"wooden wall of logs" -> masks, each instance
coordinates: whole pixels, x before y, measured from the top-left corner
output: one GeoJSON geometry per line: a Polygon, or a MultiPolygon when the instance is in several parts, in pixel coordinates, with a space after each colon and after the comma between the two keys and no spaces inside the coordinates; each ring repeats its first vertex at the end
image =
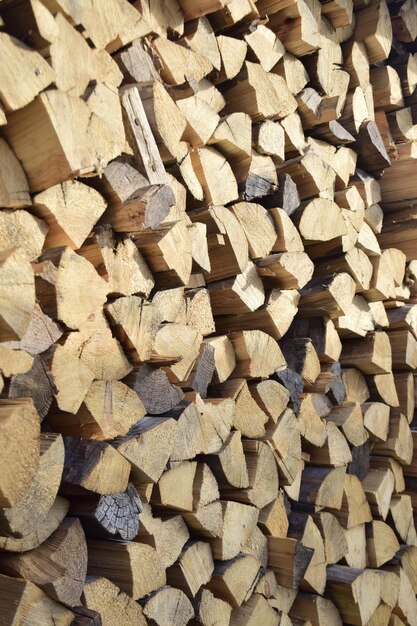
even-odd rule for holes
{"type": "Polygon", "coordinates": [[[417,430],[414,426],[417,350],[417,0],[0,0],[0,613],[0,626],[342,626],[417,626],[417,430]]]}

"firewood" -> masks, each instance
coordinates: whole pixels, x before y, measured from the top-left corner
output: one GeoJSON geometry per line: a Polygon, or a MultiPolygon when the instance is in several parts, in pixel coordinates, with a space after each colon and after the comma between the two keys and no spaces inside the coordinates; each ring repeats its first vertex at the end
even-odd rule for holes
{"type": "Polygon", "coordinates": [[[88,540],[87,544],[88,550],[88,567],[87,571],[89,576],[104,576],[116,585],[123,591],[134,599],[140,598],[164,585],[166,581],[165,571],[158,558],[155,550],[150,546],[136,542],[112,542],[96,540],[88,540]]]}
{"type": "MultiPolygon", "coordinates": [[[[289,174],[297,185],[299,195],[302,200],[311,198],[328,189],[332,189],[336,175],[332,167],[311,150],[303,156],[293,158],[276,167],[279,174],[284,173],[289,174]]],[[[333,238],[345,233],[345,229],[337,225],[341,218],[331,214],[336,223],[334,230],[333,238]],[[339,229],[343,230],[340,234],[339,229]]],[[[306,223],[307,230],[305,236],[302,230],[303,226],[299,226],[300,232],[304,238],[309,239],[308,224],[308,217],[306,223]]],[[[314,206],[321,203],[317,201],[313,201],[314,206]]],[[[323,237],[323,234],[319,237],[315,237],[320,241],[323,237]]],[[[320,235],[320,228],[316,233],[320,235]]],[[[310,206],[310,212],[313,207],[310,206]]],[[[324,220],[320,221],[324,224],[324,220]]]]}
{"type": "MultiPolygon", "coordinates": [[[[341,273],[334,276],[325,277],[321,279],[312,279],[300,292],[300,296],[299,311],[300,317],[312,317],[324,314],[328,315],[331,319],[339,317],[344,314],[351,303],[354,296],[355,286],[354,280],[347,273],[341,273]]],[[[341,364],[346,364],[342,359],[341,364]]]]}
{"type": "Polygon", "coordinates": [[[169,623],[175,626],[185,626],[194,615],[194,611],[191,603],[183,591],[169,586],[165,586],[150,596],[144,607],[144,615],[154,623],[160,626],[168,626],[169,623]]]}
{"type": "Polygon", "coordinates": [[[289,290],[272,289],[266,297],[265,305],[253,312],[237,315],[220,316],[216,318],[216,327],[218,332],[228,332],[240,330],[261,330],[265,332],[275,339],[279,339],[284,336],[291,324],[297,312],[297,306],[299,299],[299,294],[295,289],[289,290]]]}
{"type": "Polygon", "coordinates": [[[378,575],[368,570],[364,570],[337,565],[328,568],[328,592],[330,597],[338,609],[344,621],[349,621],[356,624],[365,623],[368,621],[379,604],[381,595],[381,584],[378,575]]]}
{"type": "Polygon", "coordinates": [[[308,447],[307,450],[310,456],[309,460],[311,464],[323,466],[328,465],[335,466],[335,467],[344,465],[352,461],[352,457],[346,438],[333,422],[329,421],[326,424],[326,440],[324,445],[320,448],[312,448],[308,447]]]}
{"type": "Polygon", "coordinates": [[[378,374],[371,377],[368,377],[367,382],[371,395],[370,397],[372,401],[378,401],[383,402],[393,407],[399,407],[399,400],[396,388],[394,376],[391,372],[388,374],[378,374]]]}
{"type": "Polygon", "coordinates": [[[181,43],[192,50],[192,51],[205,57],[209,60],[215,69],[220,70],[221,66],[221,58],[219,48],[210,22],[205,16],[200,16],[199,18],[186,23],[185,28],[184,36],[181,40],[181,43]]]}
{"type": "MultiPolygon", "coordinates": [[[[62,335],[62,331],[59,325],[43,313],[38,304],[35,304],[32,313],[28,327],[21,340],[2,342],[2,346],[6,349],[9,349],[19,353],[24,351],[32,355],[40,354],[47,351],[62,335]]],[[[21,357],[16,357],[19,361],[21,357]]],[[[28,357],[24,357],[26,362],[28,357]]]]}
{"type": "Polygon", "coordinates": [[[315,264],[315,276],[326,276],[332,273],[341,272],[349,273],[356,282],[357,291],[368,290],[370,285],[373,271],[373,267],[371,261],[361,249],[354,247],[342,256],[324,260],[315,264]]]}
{"type": "Polygon", "coordinates": [[[291,618],[300,616],[301,617],[310,619],[312,624],[318,625],[325,624],[329,618],[336,626],[341,626],[342,622],[338,611],[334,604],[330,600],[311,594],[303,593],[299,593],[295,600],[290,613],[291,618]]]}
{"type": "Polygon", "coordinates": [[[146,410],[135,392],[119,381],[95,381],[91,385],[80,407],[75,415],[67,414],[52,409],[48,416],[48,423],[55,429],[63,434],[103,440],[109,439],[126,434],[132,426],[144,416],[146,410]]]}
{"type": "Polygon", "coordinates": [[[56,185],[35,196],[35,210],[38,216],[43,218],[49,226],[46,242],[46,247],[57,247],[67,245],[73,249],[80,248],[93,227],[104,211],[106,206],[103,197],[92,188],[77,181],[67,181],[60,185],[56,185]],[[87,216],[85,208],[88,204],[89,211],[87,216]]]}
{"type": "Polygon", "coordinates": [[[205,199],[206,204],[215,204],[220,205],[229,203],[238,198],[238,192],[236,179],[228,162],[222,154],[215,149],[210,147],[203,147],[191,152],[180,165],[180,171],[189,189],[197,200],[201,200],[205,199]],[[222,185],[219,186],[218,172],[224,167],[222,185]]]}
{"type": "Polygon", "coordinates": [[[139,604],[135,602],[126,594],[119,589],[116,585],[106,578],[102,577],[93,577],[89,576],[86,580],[83,590],[82,601],[85,607],[89,609],[95,610],[100,613],[103,626],[117,625],[132,621],[139,626],[146,626],[146,621],[142,609],[139,604]]]}
{"type": "Polygon", "coordinates": [[[306,547],[299,541],[295,539],[287,537],[268,537],[269,555],[268,567],[275,573],[278,583],[285,587],[294,589],[298,587],[312,559],[314,553],[313,549],[306,547]]]}
{"type": "Polygon", "coordinates": [[[386,456],[390,456],[396,459],[402,464],[407,465],[411,463],[413,452],[413,440],[410,428],[404,415],[392,408],[389,423],[389,430],[387,439],[384,441],[378,441],[373,448],[378,455],[386,456]]]}
{"type": "Polygon", "coordinates": [[[276,233],[273,224],[267,211],[261,206],[254,203],[242,202],[233,205],[232,210],[243,230],[248,240],[249,250],[249,255],[252,260],[261,258],[269,254],[276,240],[276,233]]]}
{"type": "Polygon", "coordinates": [[[248,555],[242,555],[234,559],[216,564],[212,578],[208,584],[209,589],[224,601],[229,603],[234,608],[238,608],[250,593],[250,590],[254,582],[259,569],[259,562],[254,556],[248,555]]]}
{"type": "Polygon", "coordinates": [[[171,357],[174,351],[176,357],[182,357],[178,361],[171,365],[167,366],[167,374],[169,379],[176,383],[186,381],[191,370],[199,353],[202,337],[199,332],[183,324],[166,324],[160,328],[156,334],[153,349],[155,353],[161,357],[171,357]]]}
{"type": "Polygon", "coordinates": [[[176,434],[170,458],[171,461],[178,461],[194,459],[197,455],[205,453],[207,449],[202,422],[202,416],[195,403],[192,402],[188,404],[182,403],[175,409],[166,414],[167,417],[175,417],[177,422],[176,434]]]}
{"type": "Polygon", "coordinates": [[[279,417],[287,406],[290,395],[287,389],[279,383],[273,380],[265,380],[250,386],[250,391],[252,396],[264,412],[266,412],[271,420],[276,423],[279,417]]]}
{"type": "Polygon", "coordinates": [[[144,482],[150,482],[154,483],[158,481],[171,454],[173,448],[177,427],[174,420],[165,418],[153,418],[148,416],[137,424],[125,438],[120,438],[112,442],[118,452],[126,458],[132,466],[132,476],[138,480],[144,482]],[[155,446],[158,446],[158,455],[154,454],[155,446]]]}
{"type": "Polygon", "coordinates": [[[199,623],[203,624],[203,626],[210,626],[217,622],[219,626],[226,626],[229,624],[232,607],[227,603],[213,595],[210,590],[204,588],[198,596],[198,615],[199,623]]]}
{"type": "Polygon", "coordinates": [[[248,504],[253,504],[259,508],[263,508],[275,499],[278,493],[278,475],[274,457],[269,447],[262,442],[248,441],[243,441],[243,448],[249,476],[248,485],[242,489],[220,488],[222,498],[236,500],[248,504]]]}
{"type": "Polygon", "coordinates": [[[394,495],[391,500],[390,509],[390,514],[393,520],[396,532],[397,532],[401,540],[405,542],[406,544],[415,546],[417,541],[416,532],[413,516],[413,509],[411,497],[405,493],[397,496],[394,495]]]}
{"type": "Polygon", "coordinates": [[[209,346],[211,346],[214,350],[214,355],[215,377],[216,382],[221,383],[228,379],[236,365],[236,359],[232,344],[226,336],[220,336],[218,337],[212,338],[205,340],[209,346]]]}
{"type": "Polygon", "coordinates": [[[142,185],[138,188],[134,188],[133,192],[122,201],[112,200],[101,221],[106,223],[110,221],[115,231],[133,233],[145,228],[157,228],[169,217],[171,208],[175,203],[175,197],[170,186],[165,184],[157,184],[149,185],[146,180],[144,185],[142,185]]]}
{"type": "Polygon", "coordinates": [[[17,504],[36,477],[40,461],[40,442],[39,437],[40,433],[39,418],[32,400],[25,398],[19,398],[15,400],[1,399],[0,404],[2,421],[1,432],[7,453],[2,454],[1,471],[2,478],[0,490],[0,503],[2,507],[11,507],[17,504]]]}
{"type": "Polygon", "coordinates": [[[211,307],[214,315],[245,314],[260,308],[265,300],[264,288],[256,270],[256,266],[249,261],[244,271],[236,276],[236,278],[232,278],[210,283],[208,289],[211,307]]]}
{"type": "Polygon", "coordinates": [[[268,335],[262,331],[251,330],[253,331],[242,331],[231,333],[229,336],[234,348],[236,357],[236,367],[232,375],[234,379],[243,376],[246,378],[269,377],[275,370],[284,369],[285,365],[285,359],[277,343],[268,335]]]}
{"type": "Polygon", "coordinates": [[[345,556],[348,550],[348,545],[345,536],[345,531],[340,524],[335,516],[328,512],[322,512],[314,515],[313,518],[323,538],[324,542],[326,561],[328,565],[336,563],[341,560],[341,558],[345,556]]]}
{"type": "Polygon", "coordinates": [[[216,84],[235,78],[239,73],[245,60],[247,50],[247,46],[246,42],[222,34],[222,35],[217,36],[217,43],[221,58],[221,71],[214,77],[213,82],[216,84]]]}
{"type": "Polygon", "coordinates": [[[320,362],[318,356],[311,339],[296,338],[292,339],[285,339],[282,345],[284,355],[288,366],[296,371],[302,376],[305,385],[314,383],[317,379],[320,373],[320,362]]]}
{"type": "Polygon", "coordinates": [[[267,120],[254,127],[252,143],[256,151],[261,154],[271,156],[274,162],[280,163],[285,160],[285,134],[284,130],[280,124],[271,120],[267,120]]]}
{"type": "Polygon", "coordinates": [[[319,531],[310,515],[293,512],[289,517],[289,535],[300,540],[303,546],[314,550],[313,556],[311,560],[300,584],[300,588],[305,590],[319,593],[323,593],[325,585],[325,571],[326,563],[325,558],[324,543],[319,531]]]}
{"type": "Polygon", "coordinates": [[[255,3],[250,0],[245,0],[242,2],[230,2],[227,6],[223,6],[220,10],[216,11],[212,18],[216,30],[224,29],[240,22],[241,20],[246,21],[253,21],[260,17],[256,8],[255,3]]]}
{"type": "Polygon", "coordinates": [[[231,501],[221,501],[223,513],[223,529],[222,536],[210,540],[214,558],[224,561],[235,558],[239,553],[242,547],[248,539],[257,523],[259,512],[255,507],[231,501]]]}
{"type": "Polygon", "coordinates": [[[62,480],[70,485],[78,486],[103,495],[116,493],[126,490],[130,471],[130,463],[110,445],[104,442],[70,437],[65,437],[64,441],[66,454],[62,480]]]}
{"type": "Polygon", "coordinates": [[[33,365],[34,359],[28,352],[21,350],[14,350],[3,345],[0,345],[0,370],[6,378],[19,374],[23,374],[29,371],[33,365]]]}
{"type": "Polygon", "coordinates": [[[382,402],[367,402],[362,405],[362,409],[365,427],[373,435],[379,439],[386,441],[388,434],[390,414],[390,407],[386,404],[382,402]]]}
{"type": "Polygon", "coordinates": [[[357,369],[352,368],[342,369],[342,376],[346,391],[346,399],[347,401],[364,403],[369,399],[370,395],[366,380],[363,374],[357,369]]]}
{"type": "Polygon", "coordinates": [[[415,353],[417,345],[417,342],[412,333],[407,330],[399,330],[397,331],[388,333],[392,352],[392,364],[394,369],[401,370],[412,370],[417,366],[415,353]]]}
{"type": "Polygon", "coordinates": [[[332,422],[341,428],[346,438],[351,445],[356,446],[362,445],[368,438],[368,434],[364,426],[364,418],[359,403],[354,403],[346,402],[334,407],[326,417],[326,420],[332,422]]]}
{"type": "Polygon", "coordinates": [[[396,109],[401,108],[404,104],[400,80],[398,75],[394,68],[390,66],[379,68],[373,68],[371,71],[371,78],[376,106],[376,108],[381,108],[385,111],[392,111],[396,109]]]}
{"type": "Polygon", "coordinates": [[[52,433],[40,435],[40,457],[37,471],[22,497],[14,504],[0,510],[0,534],[20,538],[27,536],[43,522],[54,503],[58,490],[64,465],[64,448],[61,435],[52,433]]]}
{"type": "Polygon", "coordinates": [[[261,510],[258,522],[258,526],[266,536],[283,537],[287,536],[288,527],[287,506],[286,508],[285,496],[279,491],[277,498],[272,502],[261,510]]]}
{"type": "Polygon", "coordinates": [[[36,584],[48,594],[52,599],[70,606],[77,606],[80,602],[80,598],[86,575],[87,567],[87,548],[84,534],[80,522],[75,518],[66,518],[57,531],[39,547],[34,550],[18,555],[14,554],[2,555],[0,562],[0,568],[5,574],[24,578],[36,584]]]}
{"type": "MultiPolygon", "coordinates": [[[[230,435],[225,443],[218,451],[215,456],[207,458],[207,462],[214,474],[221,489],[226,490],[233,487],[240,490],[249,488],[250,484],[246,459],[241,439],[241,435],[240,431],[234,431],[230,435]]],[[[244,503],[251,503],[243,492],[244,503]]]]}
{"type": "Polygon", "coordinates": [[[398,395],[400,412],[405,415],[408,421],[411,422],[414,412],[415,403],[414,388],[414,381],[410,372],[394,372],[394,381],[396,390],[398,395]]]}
{"type": "Polygon", "coordinates": [[[127,353],[130,357],[131,362],[136,363],[149,360],[151,356],[151,351],[156,330],[156,326],[153,309],[151,304],[136,296],[131,296],[120,298],[107,306],[105,310],[116,335],[124,346],[127,353]]]}
{"type": "Polygon", "coordinates": [[[193,222],[201,222],[207,224],[207,229],[211,270],[207,277],[210,282],[238,275],[246,269],[248,261],[248,243],[244,232],[240,224],[231,211],[223,207],[212,207],[212,208],[194,211],[190,216],[193,222]]]}
{"type": "Polygon", "coordinates": [[[41,55],[13,37],[5,33],[2,33],[0,44],[2,53],[7,61],[1,80],[1,100],[3,105],[8,112],[23,108],[28,104],[33,101],[36,96],[53,82],[55,78],[55,73],[53,70],[41,55]],[[17,70],[22,78],[22,83],[23,89],[16,89],[15,77],[17,70]]]}
{"type": "Polygon", "coordinates": [[[326,431],[324,422],[322,417],[330,411],[330,403],[324,395],[324,400],[328,402],[326,409],[322,414],[320,404],[321,394],[316,394],[306,393],[301,395],[300,400],[300,407],[298,411],[298,417],[300,432],[304,439],[316,446],[323,446],[326,439],[326,431]]]}
{"type": "Polygon", "coordinates": [[[373,374],[390,373],[392,364],[391,347],[388,334],[382,332],[376,332],[367,336],[366,340],[349,340],[344,342],[341,358],[341,362],[342,366],[347,366],[356,367],[366,374],[373,374]]]}
{"type": "Polygon", "coordinates": [[[251,120],[250,116],[244,113],[238,112],[223,117],[221,121],[215,130],[209,142],[217,147],[219,151],[225,155],[232,168],[233,173],[237,179],[242,180],[246,178],[250,165],[250,158],[252,154],[251,141],[251,120]]]}
{"type": "Polygon", "coordinates": [[[280,119],[296,110],[296,101],[288,89],[284,80],[280,76],[268,73],[260,65],[246,61],[234,84],[224,91],[226,102],[226,113],[233,113],[239,110],[249,114],[256,122],[265,119],[280,119]]]}
{"type": "Polygon", "coordinates": [[[31,191],[41,191],[65,180],[75,174],[93,172],[121,153],[125,142],[119,100],[115,93],[98,83],[96,89],[107,90],[105,94],[98,95],[91,94],[89,102],[85,102],[79,98],[57,90],[51,90],[42,93],[26,107],[10,114],[10,122],[7,126],[8,132],[8,140],[16,154],[20,158],[25,169],[31,191]],[[55,153],[60,155],[61,163],[59,168],[55,162],[50,162],[50,155],[43,142],[45,137],[49,137],[50,145],[54,145],[55,153]],[[76,127],[69,124],[68,115],[78,115],[79,123],[76,127]],[[105,116],[111,108],[114,125],[110,128],[105,116]],[[34,115],[39,120],[36,130],[30,122],[34,115]],[[20,130],[28,122],[32,132],[24,132],[20,130]],[[105,108],[100,98],[104,95],[108,97],[105,108]],[[87,136],[95,136],[92,142],[87,141],[87,136]],[[59,134],[55,130],[55,124],[60,128],[59,134]],[[74,145],[78,145],[78,150],[74,152],[74,145]]]}
{"type": "Polygon", "coordinates": [[[209,60],[205,57],[163,37],[158,37],[152,43],[152,53],[157,60],[162,64],[159,70],[161,77],[166,84],[173,85],[181,85],[188,79],[192,78],[198,82],[200,80],[210,73],[213,67],[209,60]]]}
{"type": "Polygon", "coordinates": [[[286,252],[278,254],[271,255],[257,261],[258,273],[267,285],[284,289],[302,289],[309,281],[313,273],[313,264],[307,254],[303,252],[286,252]]]}
{"type": "Polygon", "coordinates": [[[381,521],[374,520],[368,529],[367,538],[367,552],[370,566],[378,568],[379,567],[391,559],[399,549],[399,544],[392,529],[385,523],[381,521]]]}
{"type": "Polygon", "coordinates": [[[226,382],[217,389],[221,397],[232,398],[235,402],[236,411],[233,417],[233,425],[241,431],[244,436],[252,438],[256,438],[262,436],[265,432],[265,424],[268,420],[268,415],[264,412],[253,398],[247,385],[244,379],[237,378],[226,382]]]}
{"type": "Polygon", "coordinates": [[[186,123],[186,127],[181,134],[185,140],[193,147],[201,147],[205,145],[213,134],[219,123],[220,119],[218,115],[207,103],[195,96],[177,100],[176,105],[182,114],[186,123]]]}
{"type": "Polygon", "coordinates": [[[69,247],[53,248],[40,257],[40,262],[35,270],[36,275],[37,296],[43,306],[45,312],[62,321],[70,328],[76,329],[81,327],[87,318],[94,319],[100,319],[99,312],[106,298],[108,289],[106,283],[97,273],[92,265],[85,259],[76,254],[69,247]],[[87,292],[91,297],[91,291],[93,284],[95,297],[88,298],[87,292]]]}
{"type": "Polygon", "coordinates": [[[381,518],[385,521],[389,511],[391,498],[394,487],[394,478],[393,474],[389,469],[383,470],[374,469],[370,471],[362,481],[363,486],[374,517],[381,518]]]}
{"type": "Polygon", "coordinates": [[[334,322],[326,317],[312,317],[304,319],[296,319],[292,325],[290,333],[297,337],[309,337],[311,340],[321,363],[332,363],[338,361],[342,347],[340,340],[334,326],[334,322]]]}
{"type": "Polygon", "coordinates": [[[383,60],[387,58],[391,49],[392,39],[392,29],[390,17],[386,3],[383,1],[377,5],[373,12],[369,6],[361,10],[358,14],[357,25],[355,31],[355,41],[364,41],[370,64],[383,60]]]}
{"type": "Polygon", "coordinates": [[[181,516],[186,522],[192,536],[199,537],[197,538],[203,537],[210,539],[221,537],[223,530],[222,507],[220,501],[216,501],[200,507],[195,510],[190,512],[182,511],[181,516]]]}
{"type": "Polygon", "coordinates": [[[133,389],[137,393],[143,404],[147,412],[153,415],[162,415],[177,405],[183,399],[184,395],[181,389],[169,382],[167,374],[161,369],[153,367],[149,364],[145,364],[132,372],[124,379],[125,383],[133,389]],[[155,389],[159,392],[155,395],[155,389]]]}
{"type": "Polygon", "coordinates": [[[375,174],[379,173],[391,164],[391,160],[384,145],[381,134],[376,123],[371,120],[362,124],[358,134],[357,148],[358,150],[358,165],[362,167],[366,164],[369,171],[375,174]]]}
{"type": "Polygon", "coordinates": [[[147,264],[133,241],[127,238],[121,241],[116,241],[115,237],[109,227],[99,227],[96,231],[93,240],[89,239],[78,252],[82,256],[92,263],[96,269],[108,283],[109,293],[129,296],[138,293],[148,296],[154,285],[154,280],[147,264]]]}
{"type": "Polygon", "coordinates": [[[29,619],[34,619],[41,623],[54,623],[58,626],[68,626],[72,623],[75,616],[73,612],[53,600],[42,591],[41,589],[31,582],[23,579],[0,575],[1,597],[0,609],[5,623],[22,622],[29,619]],[[14,602],[10,602],[10,598],[16,599],[14,602]]]}
{"type": "Polygon", "coordinates": [[[392,473],[394,477],[394,493],[400,493],[405,490],[405,484],[402,466],[401,466],[399,462],[393,458],[374,455],[372,455],[371,460],[371,467],[377,469],[389,469],[392,473]]]}
{"type": "Polygon", "coordinates": [[[29,261],[33,261],[41,254],[48,228],[46,223],[23,210],[9,211],[5,210],[0,213],[0,226],[2,230],[0,241],[0,250],[5,252],[15,247],[20,248],[26,255],[29,261]]]}
{"type": "Polygon", "coordinates": [[[35,303],[35,295],[33,271],[27,258],[23,251],[18,248],[12,248],[0,253],[0,296],[2,303],[2,311],[0,317],[0,327],[3,341],[22,339],[28,328],[35,303]]]}
{"type": "Polygon", "coordinates": [[[119,535],[123,540],[131,540],[138,534],[139,522],[138,516],[142,509],[142,504],[139,496],[134,486],[129,483],[126,491],[116,494],[83,498],[78,501],[74,499],[71,504],[70,514],[79,518],[83,523],[83,527],[87,536],[109,538],[119,535]]]}
{"type": "Polygon", "coordinates": [[[149,504],[145,504],[140,515],[140,521],[139,532],[136,539],[151,546],[156,548],[161,566],[165,568],[170,567],[178,558],[184,546],[190,537],[187,527],[181,515],[170,516],[165,519],[154,517],[151,508],[149,504]]]}
{"type": "Polygon", "coordinates": [[[210,545],[201,541],[197,541],[186,544],[177,563],[169,568],[167,572],[167,579],[169,584],[174,585],[181,590],[191,599],[196,595],[200,587],[210,581],[214,568],[210,545]]]}
{"type": "Polygon", "coordinates": [[[345,478],[343,497],[340,509],[332,511],[344,528],[350,529],[357,525],[371,521],[372,517],[370,508],[364,491],[361,483],[356,476],[347,474],[345,478]]]}
{"type": "Polygon", "coordinates": [[[341,369],[340,364],[336,362],[337,363],[322,363],[320,373],[314,384],[310,385],[310,384],[305,385],[306,391],[314,393],[326,393],[330,399],[338,405],[344,401],[346,393],[345,388],[341,374],[341,369]]]}

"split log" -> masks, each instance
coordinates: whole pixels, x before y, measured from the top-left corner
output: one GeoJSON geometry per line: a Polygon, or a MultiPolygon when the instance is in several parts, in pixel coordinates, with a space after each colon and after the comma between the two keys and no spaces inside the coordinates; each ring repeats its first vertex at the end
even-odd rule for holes
{"type": "Polygon", "coordinates": [[[126,594],[119,589],[116,585],[106,578],[102,577],[88,577],[83,588],[82,602],[85,607],[96,611],[100,613],[103,626],[109,626],[113,624],[118,626],[127,622],[131,621],[135,623],[139,626],[146,626],[146,622],[142,609],[139,604],[135,602],[126,594]]]}
{"type": "Polygon", "coordinates": [[[65,461],[62,480],[66,483],[84,488],[103,495],[116,493],[126,490],[130,471],[130,464],[120,453],[107,443],[98,441],[65,437],[64,441],[65,447],[65,461]]]}
{"type": "Polygon", "coordinates": [[[181,590],[169,586],[165,586],[150,596],[145,605],[144,610],[144,615],[150,620],[159,626],[167,626],[172,624],[172,626],[185,626],[194,615],[194,611],[191,602],[181,590]]]}
{"type": "MultiPolygon", "coordinates": [[[[39,466],[32,480],[25,489],[24,495],[13,505],[0,509],[0,534],[4,536],[25,537],[42,524],[54,503],[60,483],[64,464],[64,447],[61,435],[51,433],[40,434],[40,453],[39,466]]],[[[26,454],[30,448],[27,441],[24,447],[26,454]]],[[[26,423],[25,430],[29,432],[30,424],[26,423]]],[[[29,471],[28,465],[25,472],[29,471]]],[[[12,460],[10,456],[8,463],[12,460]]]]}
{"type": "Polygon", "coordinates": [[[35,619],[41,623],[50,623],[54,621],[57,626],[68,626],[73,623],[74,613],[49,597],[38,587],[32,582],[3,575],[0,575],[1,595],[0,607],[5,623],[22,622],[29,619],[35,619]],[[12,597],[15,601],[10,601],[12,597]]]}
{"type": "Polygon", "coordinates": [[[138,533],[139,525],[139,515],[142,510],[142,505],[141,500],[134,486],[129,483],[126,491],[120,493],[90,498],[86,497],[72,500],[70,514],[77,517],[82,521],[84,530],[88,536],[110,538],[118,535],[125,540],[131,540],[135,538],[138,533]]]}
{"type": "Polygon", "coordinates": [[[38,471],[40,459],[40,421],[32,400],[25,398],[21,398],[14,400],[0,399],[1,423],[1,434],[4,445],[1,463],[0,501],[1,507],[11,507],[17,504],[23,496],[35,478],[38,471]]]}
{"type": "Polygon", "coordinates": [[[61,525],[40,547],[22,554],[3,554],[0,561],[0,569],[8,575],[25,578],[43,589],[48,596],[57,601],[70,606],[76,606],[80,604],[80,599],[87,571],[87,548],[84,534],[79,520],[72,518],[66,518],[61,525]]]}
{"type": "Polygon", "coordinates": [[[129,596],[136,600],[164,585],[166,581],[165,571],[160,563],[155,549],[150,546],[136,542],[123,543],[94,540],[88,540],[88,567],[87,571],[89,576],[104,576],[116,585],[129,596]]]}

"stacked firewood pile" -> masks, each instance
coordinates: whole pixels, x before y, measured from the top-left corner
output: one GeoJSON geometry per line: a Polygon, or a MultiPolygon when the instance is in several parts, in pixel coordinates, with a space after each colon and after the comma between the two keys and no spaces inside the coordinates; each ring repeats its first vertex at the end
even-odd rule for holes
{"type": "Polygon", "coordinates": [[[417,347],[417,2],[374,0],[98,0],[0,0],[0,625],[207,626],[390,626],[417,625],[417,457],[417,430],[413,430],[417,347]]]}

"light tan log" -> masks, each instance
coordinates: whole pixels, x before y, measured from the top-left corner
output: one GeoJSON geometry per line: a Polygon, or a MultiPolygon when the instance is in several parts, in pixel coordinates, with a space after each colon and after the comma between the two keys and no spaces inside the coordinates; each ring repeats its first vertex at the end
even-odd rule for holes
{"type": "Polygon", "coordinates": [[[132,433],[133,436],[125,439],[120,439],[115,442],[116,448],[132,465],[133,477],[142,482],[157,482],[159,479],[172,452],[177,428],[176,423],[173,419],[145,417],[138,425],[132,433]],[[154,454],[157,448],[159,454],[154,454]]]}
{"type": "Polygon", "coordinates": [[[7,454],[3,454],[1,466],[1,472],[0,503],[2,507],[10,507],[15,505],[23,496],[38,472],[40,457],[40,420],[32,401],[26,397],[13,400],[2,399],[0,403],[1,425],[1,435],[5,452],[7,449],[7,454]]]}
{"type": "Polygon", "coordinates": [[[88,575],[95,576],[105,576],[131,597],[137,599],[157,589],[166,583],[165,572],[155,550],[150,546],[136,542],[122,543],[88,540],[88,575]]]}
{"type": "Polygon", "coordinates": [[[109,580],[103,577],[88,577],[83,588],[82,602],[85,607],[99,612],[104,626],[109,626],[113,624],[118,626],[130,621],[134,622],[139,626],[146,626],[146,621],[141,607],[109,580]]]}
{"type": "Polygon", "coordinates": [[[46,624],[55,622],[56,626],[68,626],[73,623],[74,613],[60,604],[50,598],[38,587],[34,584],[28,581],[3,575],[0,575],[0,584],[1,592],[0,609],[6,623],[23,623],[28,620],[36,620],[40,623],[46,624]]]}
{"type": "Polygon", "coordinates": [[[194,615],[194,611],[191,602],[181,590],[168,586],[164,586],[149,598],[144,608],[144,615],[150,620],[159,626],[168,626],[168,624],[175,626],[185,626],[194,615]]]}
{"type": "MultiPolygon", "coordinates": [[[[40,435],[40,457],[38,469],[26,492],[17,503],[10,507],[0,509],[0,534],[9,535],[16,537],[24,537],[29,534],[45,520],[56,498],[64,464],[64,448],[61,435],[53,433],[40,435]]],[[[27,450],[27,443],[25,449],[27,450]]]]}
{"type": "Polygon", "coordinates": [[[232,316],[221,316],[216,319],[216,327],[218,332],[230,332],[240,330],[261,330],[265,332],[275,339],[279,339],[286,333],[292,322],[297,312],[297,308],[299,297],[297,290],[288,290],[272,289],[266,299],[265,304],[254,312],[232,316]]]}
{"type": "Polygon", "coordinates": [[[34,583],[45,591],[52,599],[70,606],[76,606],[80,605],[80,599],[87,571],[87,548],[84,533],[80,521],[75,518],[66,518],[59,528],[40,547],[20,555],[16,554],[3,555],[0,566],[3,572],[9,575],[21,577],[34,583]]]}
{"type": "Polygon", "coordinates": [[[389,336],[383,332],[376,332],[371,334],[364,340],[349,340],[344,342],[341,358],[341,362],[342,366],[356,367],[366,374],[373,374],[390,373],[392,365],[392,356],[389,336]]]}

